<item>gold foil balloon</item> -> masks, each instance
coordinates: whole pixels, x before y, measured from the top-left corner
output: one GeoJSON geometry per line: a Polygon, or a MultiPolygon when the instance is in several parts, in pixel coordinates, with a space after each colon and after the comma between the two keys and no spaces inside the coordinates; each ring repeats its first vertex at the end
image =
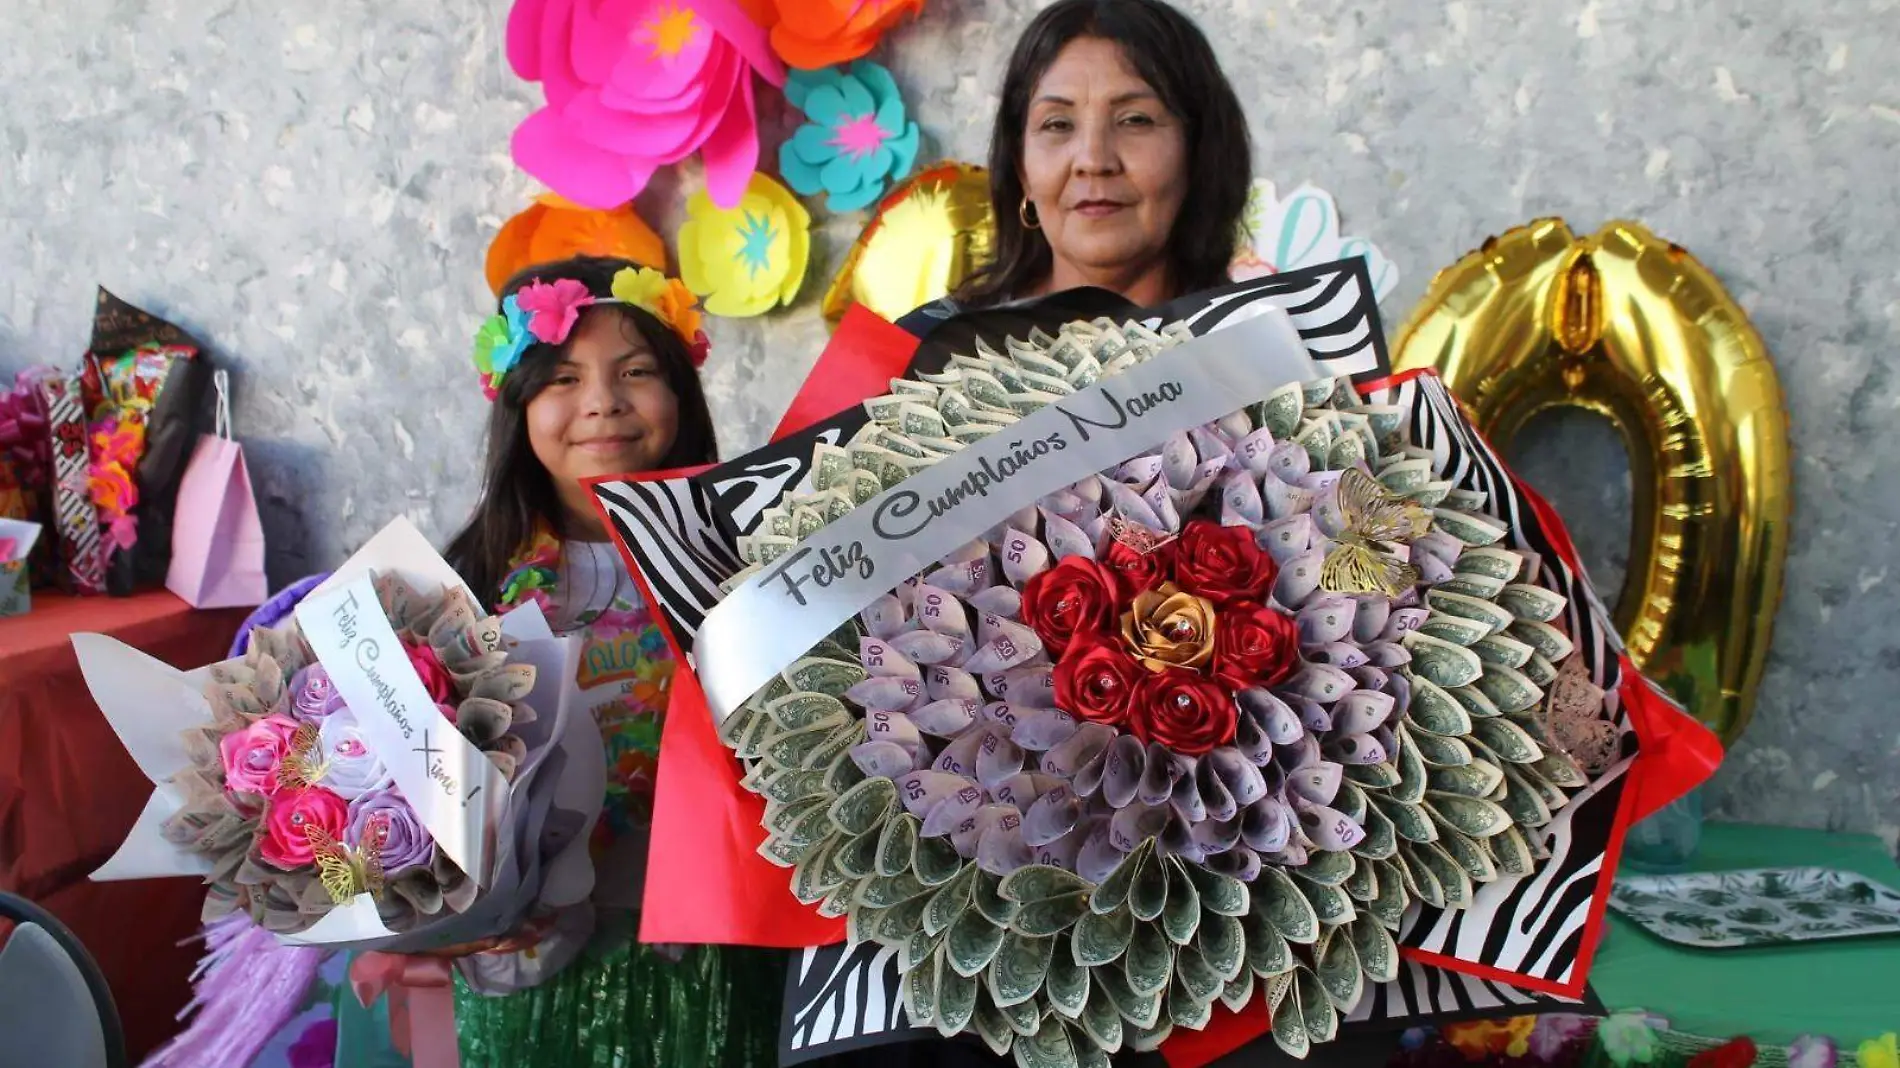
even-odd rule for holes
{"type": "Polygon", "coordinates": [[[885,319],[892,321],[925,303],[947,295],[988,256],[993,230],[986,169],[948,160],[928,168],[903,183],[881,201],[873,217],[851,249],[823,299],[823,313],[834,327],[853,303],[861,303],[885,319]]]}
{"type": "Polygon", "coordinates": [[[1791,504],[1787,417],[1777,376],[1757,332],[1713,275],[1691,255],[1632,222],[1613,222],[1588,239],[1577,239],[1560,219],[1543,219],[1496,237],[1439,274],[1402,329],[1394,348],[1394,368],[1434,367],[1500,449],[1537,413],[1556,406],[1577,406],[1607,417],[1625,439],[1634,485],[1630,564],[1615,616],[1634,662],[1731,743],[1750,718],[1781,592],[1791,504]]]}

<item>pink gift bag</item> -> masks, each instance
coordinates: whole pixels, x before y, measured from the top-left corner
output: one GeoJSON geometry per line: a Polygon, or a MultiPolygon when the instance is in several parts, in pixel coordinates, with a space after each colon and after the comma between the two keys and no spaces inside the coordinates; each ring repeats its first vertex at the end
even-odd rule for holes
{"type": "Polygon", "coordinates": [[[265,542],[242,448],[231,436],[227,373],[221,369],[213,376],[218,404],[214,434],[200,436],[178,492],[172,536],[172,555],[166,579],[166,588],[198,609],[256,606],[268,598],[268,584],[265,572],[265,542]]]}

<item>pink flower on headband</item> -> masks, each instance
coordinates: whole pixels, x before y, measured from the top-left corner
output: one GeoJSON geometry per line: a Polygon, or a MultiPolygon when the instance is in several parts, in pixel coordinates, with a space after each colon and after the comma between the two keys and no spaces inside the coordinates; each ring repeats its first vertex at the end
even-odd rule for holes
{"type": "Polygon", "coordinates": [[[517,294],[519,306],[528,314],[528,330],[540,341],[549,344],[561,344],[567,339],[578,319],[581,310],[595,303],[596,299],[588,290],[585,284],[573,279],[560,279],[551,283],[536,281],[521,288],[517,294]]]}

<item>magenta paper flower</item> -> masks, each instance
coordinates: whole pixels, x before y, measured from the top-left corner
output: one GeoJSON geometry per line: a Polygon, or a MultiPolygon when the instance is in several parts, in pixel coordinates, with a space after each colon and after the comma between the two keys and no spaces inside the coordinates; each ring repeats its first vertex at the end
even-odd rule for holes
{"type": "Polygon", "coordinates": [[[737,206],[757,165],[759,152],[752,77],[755,73],[776,87],[784,84],[786,70],[771,50],[768,32],[750,19],[736,0],[516,0],[508,20],[508,61],[520,78],[542,82],[548,103],[518,126],[511,144],[517,164],[556,193],[588,207],[611,210],[641,193],[655,171],[698,152],[704,163],[708,193],[720,207],[737,206]]]}
{"type": "Polygon", "coordinates": [[[573,279],[562,278],[551,283],[538,281],[522,287],[516,294],[519,306],[529,315],[528,328],[540,342],[558,345],[565,341],[578,319],[581,310],[596,301],[584,283],[573,279]]]}

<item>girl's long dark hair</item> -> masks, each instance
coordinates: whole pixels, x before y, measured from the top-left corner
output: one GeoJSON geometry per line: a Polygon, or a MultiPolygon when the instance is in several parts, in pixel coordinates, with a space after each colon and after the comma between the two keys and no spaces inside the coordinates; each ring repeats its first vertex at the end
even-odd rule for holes
{"type": "MultiPolygon", "coordinates": [[[[528,403],[546,387],[555,374],[563,347],[536,342],[529,346],[514,369],[505,376],[490,414],[481,493],[469,522],[449,543],[446,559],[485,603],[493,603],[510,561],[527,543],[538,523],[545,522],[561,537],[569,536],[552,479],[531,449],[525,415],[528,403]]],[[[623,328],[637,334],[654,354],[666,382],[677,398],[678,420],[675,442],[661,463],[663,469],[717,461],[716,437],[700,380],[687,345],[658,318],[638,307],[616,304],[602,306],[622,317],[623,328]]],[[[528,268],[510,280],[502,291],[504,298],[533,281],[577,280],[598,298],[610,298],[613,275],[621,269],[638,265],[617,258],[580,257],[528,268]]]]}
{"type": "Polygon", "coordinates": [[[1166,107],[1185,124],[1189,194],[1168,241],[1169,264],[1178,293],[1193,292],[1227,282],[1251,182],[1251,144],[1243,109],[1203,33],[1189,17],[1160,0],[1061,0],[1040,12],[1018,40],[1010,58],[993,127],[988,165],[995,233],[993,258],[965,281],[954,296],[962,304],[980,308],[1018,297],[1051,273],[1052,251],[1043,233],[1023,227],[1018,212],[1025,195],[1021,174],[1027,118],[1035,88],[1065,46],[1081,36],[1113,40],[1166,107]]]}

